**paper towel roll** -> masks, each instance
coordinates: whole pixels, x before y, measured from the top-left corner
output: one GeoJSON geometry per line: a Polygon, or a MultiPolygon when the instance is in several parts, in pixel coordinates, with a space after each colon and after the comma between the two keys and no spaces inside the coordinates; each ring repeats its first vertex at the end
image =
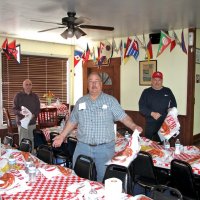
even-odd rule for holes
{"type": "Polygon", "coordinates": [[[122,189],[122,181],[120,179],[114,178],[108,178],[110,179],[106,179],[105,182],[105,200],[111,200],[116,199],[114,200],[119,200],[121,199],[122,189]]]}

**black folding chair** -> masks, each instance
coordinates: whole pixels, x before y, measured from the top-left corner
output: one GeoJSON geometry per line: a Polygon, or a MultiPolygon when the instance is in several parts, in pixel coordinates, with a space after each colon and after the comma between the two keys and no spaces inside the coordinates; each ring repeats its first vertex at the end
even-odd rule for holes
{"type": "Polygon", "coordinates": [[[38,129],[34,129],[33,131],[34,141],[34,148],[37,149],[40,145],[44,144],[47,145],[48,143],[42,130],[38,129]]]}
{"type": "Polygon", "coordinates": [[[19,150],[26,152],[32,152],[32,141],[31,140],[27,138],[23,138],[20,143],[19,148],[19,150]]]}
{"type": "Polygon", "coordinates": [[[183,200],[182,195],[179,190],[176,189],[165,185],[159,185],[155,186],[152,190],[152,199],[157,200],[183,200]]]}
{"type": "Polygon", "coordinates": [[[153,164],[152,156],[148,153],[143,151],[140,151],[137,156],[135,160],[131,163],[131,174],[133,179],[134,185],[135,188],[136,184],[137,184],[145,189],[145,194],[147,194],[147,191],[151,191],[151,190],[154,186],[158,184],[158,181],[156,172],[155,168],[153,164]]]}
{"type": "Polygon", "coordinates": [[[121,180],[123,184],[123,188],[124,192],[132,195],[132,183],[130,173],[127,167],[122,166],[113,164],[107,166],[105,174],[103,180],[103,182],[104,184],[106,179],[114,177],[119,179],[121,180]]]}
{"type": "Polygon", "coordinates": [[[194,175],[191,168],[190,164],[184,161],[176,159],[175,159],[171,161],[171,182],[172,186],[176,188],[182,193],[183,197],[183,199],[190,199],[196,200],[200,198],[199,195],[200,187],[196,185],[195,178],[194,180],[194,175]]]}
{"type": "Polygon", "coordinates": [[[96,167],[94,162],[92,158],[88,156],[83,155],[79,155],[77,158],[76,163],[75,161],[74,171],[76,174],[77,175],[83,178],[84,178],[95,181],[97,180],[96,177],[97,179],[96,167]]]}
{"type": "Polygon", "coordinates": [[[40,145],[38,148],[37,152],[37,156],[38,158],[46,163],[51,164],[55,163],[54,162],[53,152],[52,151],[48,145],[40,145]]]}

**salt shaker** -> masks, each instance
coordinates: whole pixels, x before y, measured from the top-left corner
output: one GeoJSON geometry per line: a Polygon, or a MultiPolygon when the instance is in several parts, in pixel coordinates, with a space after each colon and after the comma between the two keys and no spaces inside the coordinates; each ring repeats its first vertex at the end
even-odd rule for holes
{"type": "Polygon", "coordinates": [[[36,167],[32,164],[31,164],[28,169],[30,170],[28,170],[29,174],[29,181],[31,182],[35,182],[36,178],[36,167]]]}

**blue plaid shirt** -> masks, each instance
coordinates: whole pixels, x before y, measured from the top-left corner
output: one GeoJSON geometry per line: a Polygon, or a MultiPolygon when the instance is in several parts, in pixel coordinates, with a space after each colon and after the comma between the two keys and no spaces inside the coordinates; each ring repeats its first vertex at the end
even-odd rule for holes
{"type": "Polygon", "coordinates": [[[115,139],[114,128],[114,122],[121,120],[126,116],[126,114],[118,102],[114,97],[109,95],[102,92],[98,98],[94,102],[89,95],[85,95],[78,100],[71,114],[69,119],[71,123],[78,123],[78,128],[77,137],[78,141],[89,144],[99,144],[111,142],[115,139]]]}

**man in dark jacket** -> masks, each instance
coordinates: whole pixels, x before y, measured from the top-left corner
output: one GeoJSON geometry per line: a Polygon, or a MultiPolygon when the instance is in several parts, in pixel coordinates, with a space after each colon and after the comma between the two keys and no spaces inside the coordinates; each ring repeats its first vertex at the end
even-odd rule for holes
{"type": "Polygon", "coordinates": [[[177,105],[176,100],[172,92],[169,88],[163,86],[163,75],[162,73],[157,71],[153,73],[152,78],[151,87],[148,88],[143,91],[139,101],[139,111],[145,116],[146,120],[145,133],[145,137],[146,137],[152,140],[159,141],[160,141],[159,137],[157,133],[161,126],[164,120],[167,115],[169,109],[173,107],[177,107],[177,105]]]}
{"type": "Polygon", "coordinates": [[[32,142],[33,147],[34,147],[33,130],[34,129],[36,128],[36,120],[38,115],[40,111],[40,102],[39,98],[36,94],[32,92],[32,83],[29,79],[25,79],[23,83],[23,91],[20,92],[16,94],[15,98],[14,96],[13,107],[13,111],[16,116],[16,120],[18,127],[19,137],[19,141],[20,143],[22,138],[27,138],[31,140],[32,142]],[[22,108],[24,107],[27,108],[32,114],[32,116],[28,126],[28,129],[23,128],[20,121],[25,117],[26,113],[25,114],[22,108]]]}

